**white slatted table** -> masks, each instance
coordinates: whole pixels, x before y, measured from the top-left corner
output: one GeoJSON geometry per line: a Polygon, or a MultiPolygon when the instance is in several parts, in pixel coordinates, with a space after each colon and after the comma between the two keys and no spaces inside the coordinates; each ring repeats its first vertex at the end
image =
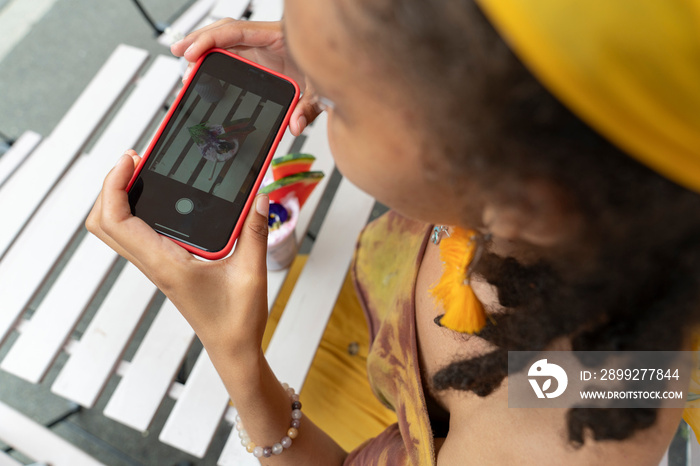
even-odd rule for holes
{"type": "Polygon", "coordinates": [[[8,152],[4,154],[0,160],[0,188],[4,183],[14,172],[29,156],[41,140],[41,135],[32,131],[27,131],[15,142],[8,152]]]}
{"type": "MultiPolygon", "coordinates": [[[[45,427],[39,425],[29,418],[0,401],[0,438],[13,448],[39,463],[45,463],[54,466],[103,466],[103,464],[83,452],[45,427]],[[41,445],[40,449],[36,449],[36,445],[41,445]]],[[[14,466],[22,464],[0,451],[0,465],[14,466]]]]}
{"type": "MultiPolygon", "coordinates": [[[[40,145],[38,135],[26,133],[0,162],[0,202],[21,198],[0,230],[0,346],[12,331],[18,334],[0,364],[2,370],[33,383],[41,383],[61,353],[70,355],[50,387],[54,393],[88,408],[94,407],[111,377],[121,378],[104,409],[104,415],[141,432],[148,430],[168,395],[176,400],[158,439],[196,457],[219,456],[219,464],[258,464],[254,458],[242,450],[236,434],[230,436],[223,452],[207,452],[224,418],[231,420],[236,411],[228,405],[228,396],[205,351],[201,352],[185,384],[173,382],[194,340],[194,332],[166,298],[129,361],[122,358],[158,290],[131,264],[124,265],[109,290],[79,339],[72,336],[85,311],[117,262],[116,254],[91,235],[78,234],[108,170],[122,151],[144,140],[179,80],[180,64],[172,57],[160,56],[147,66],[147,53],[124,45],[116,50],[57,127],[40,145]],[[23,317],[27,307],[72,242],[74,247],[30,319],[23,317]],[[105,127],[102,122],[125,93],[130,92],[105,127]],[[102,131],[88,154],[80,152],[97,130],[102,131]]],[[[372,209],[373,201],[344,180],[339,189],[267,354],[277,375],[301,387],[346,273],[356,236],[372,209]],[[282,348],[290,344],[298,345],[298,351],[286,359],[295,361],[293,378],[284,372],[285,358],[282,348]],[[291,333],[306,325],[304,343],[299,346],[291,333]],[[314,304],[312,312],[300,303],[311,298],[314,304]]],[[[301,244],[334,169],[325,129],[325,115],[305,132],[300,150],[317,156],[314,168],[327,174],[301,211],[296,234],[301,244]]],[[[192,6],[176,26],[184,28],[205,24],[227,14],[242,15],[249,7],[254,8],[252,19],[280,19],[282,2],[267,0],[250,5],[249,0],[199,1],[192,6]]],[[[283,271],[268,273],[268,294],[271,307],[288,273],[283,271]]],[[[295,140],[288,131],[278,149],[278,155],[287,153],[295,140]]],[[[0,454],[0,464],[14,464],[14,460],[0,454]]],[[[0,431],[0,439],[15,438],[0,431]]]]}

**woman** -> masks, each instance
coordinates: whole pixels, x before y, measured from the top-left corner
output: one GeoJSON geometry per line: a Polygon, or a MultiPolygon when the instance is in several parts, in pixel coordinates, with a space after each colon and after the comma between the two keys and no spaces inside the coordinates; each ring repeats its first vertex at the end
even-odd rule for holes
{"type": "Polygon", "coordinates": [[[647,2],[601,8],[570,0],[523,2],[394,0],[287,0],[284,25],[224,20],[194,33],[172,47],[173,53],[193,62],[212,46],[224,47],[296,78],[307,89],[291,120],[291,131],[297,135],[322,110],[327,110],[330,142],[338,169],[354,183],[396,211],[370,225],[361,238],[354,268],[360,297],[370,314],[370,332],[374,339],[368,369],[374,391],[397,412],[399,422],[348,455],[306,417],[297,431],[287,432],[292,411],[290,397],[271,372],[259,347],[267,317],[265,270],[267,197],[258,196],[232,258],[214,263],[201,263],[130,215],[124,189],[139,158],[133,151],[122,157],[108,177],[87,223],[90,230],[137,266],[173,301],[200,337],[238,409],[249,449],[289,442],[261,459],[266,464],[658,464],[681,419],[680,409],[508,409],[506,383],[508,350],[690,350],[692,328],[700,319],[700,175],[698,147],[700,105],[693,87],[663,86],[668,74],[653,69],[652,89],[624,80],[652,66],[646,57],[668,59],[684,78],[698,77],[697,1],[647,2]],[[442,294],[431,291],[444,272],[439,246],[429,239],[435,224],[435,243],[463,237],[460,279],[444,285],[476,308],[463,324],[440,317],[455,310],[442,294]],[[591,130],[548,93],[512,53],[491,24],[495,24],[547,87],[618,146],[591,130]],[[681,41],[685,47],[654,48],[647,37],[650,25],[661,28],[653,42],[681,41]],[[648,116],[657,101],[675,104],[670,113],[648,116]],[[610,53],[591,57],[590,52],[608,40],[610,53]],[[389,288],[375,278],[396,277],[389,288]],[[618,76],[618,92],[605,93],[618,76]]]}

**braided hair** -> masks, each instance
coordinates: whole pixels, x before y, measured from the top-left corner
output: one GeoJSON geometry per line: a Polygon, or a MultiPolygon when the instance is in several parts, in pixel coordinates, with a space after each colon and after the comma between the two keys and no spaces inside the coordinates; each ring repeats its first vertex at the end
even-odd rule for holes
{"type": "MultiPolygon", "coordinates": [[[[633,160],[578,119],[556,99],[526,70],[472,0],[368,0],[361,2],[363,21],[354,21],[351,13],[345,19],[385,62],[419,96],[426,115],[442,115],[424,122],[434,136],[430,145],[447,159],[455,182],[466,177],[476,180],[483,190],[502,197],[516,197],[524,182],[535,177],[554,180],[573,200],[584,221],[586,246],[570,244],[571,253],[525,265],[512,258],[486,253],[475,270],[498,289],[499,302],[506,312],[497,313],[479,335],[497,347],[490,353],[453,362],[436,373],[431,383],[437,390],[458,389],[488,397],[507,377],[508,350],[532,351],[544,349],[557,338],[568,337],[575,351],[681,350],[689,328],[700,322],[700,196],[679,186],[633,160]]],[[[586,430],[597,440],[622,440],[655,423],[658,409],[593,409],[578,406],[567,411],[568,436],[571,444],[583,446],[586,430]]]]}

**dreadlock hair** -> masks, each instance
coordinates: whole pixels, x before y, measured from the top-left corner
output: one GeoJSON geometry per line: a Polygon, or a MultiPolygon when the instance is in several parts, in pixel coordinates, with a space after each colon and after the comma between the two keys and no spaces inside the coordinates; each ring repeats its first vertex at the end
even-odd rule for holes
{"type": "MultiPolygon", "coordinates": [[[[700,322],[700,196],[677,185],[630,158],[582,122],[550,94],[518,60],[472,0],[367,0],[360,2],[363,21],[353,21],[351,13],[345,19],[384,64],[420,102],[431,136],[432,157],[438,151],[449,163],[452,182],[474,178],[484,191],[506,198],[516,198],[525,181],[536,177],[555,181],[571,198],[584,219],[587,247],[570,246],[581,251],[578,262],[568,255],[527,265],[486,253],[475,270],[497,287],[500,304],[506,308],[478,335],[497,346],[491,353],[454,362],[437,372],[431,382],[438,391],[451,388],[488,396],[507,376],[508,350],[542,350],[559,337],[570,338],[574,351],[681,350],[689,327],[700,322]]],[[[578,406],[567,412],[569,442],[583,446],[586,431],[596,440],[611,439],[622,440],[655,423],[657,409],[592,409],[578,406]]]]}

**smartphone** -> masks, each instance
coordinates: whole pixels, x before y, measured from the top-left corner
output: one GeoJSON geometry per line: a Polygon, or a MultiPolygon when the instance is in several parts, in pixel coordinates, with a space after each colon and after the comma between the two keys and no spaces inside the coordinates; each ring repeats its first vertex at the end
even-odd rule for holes
{"type": "Polygon", "coordinates": [[[230,252],[276,148],[288,124],[292,112],[299,98],[299,86],[289,78],[221,49],[212,49],[201,57],[143,156],[127,189],[132,214],[142,219],[157,232],[168,237],[195,255],[212,260],[220,259],[230,252]]]}

